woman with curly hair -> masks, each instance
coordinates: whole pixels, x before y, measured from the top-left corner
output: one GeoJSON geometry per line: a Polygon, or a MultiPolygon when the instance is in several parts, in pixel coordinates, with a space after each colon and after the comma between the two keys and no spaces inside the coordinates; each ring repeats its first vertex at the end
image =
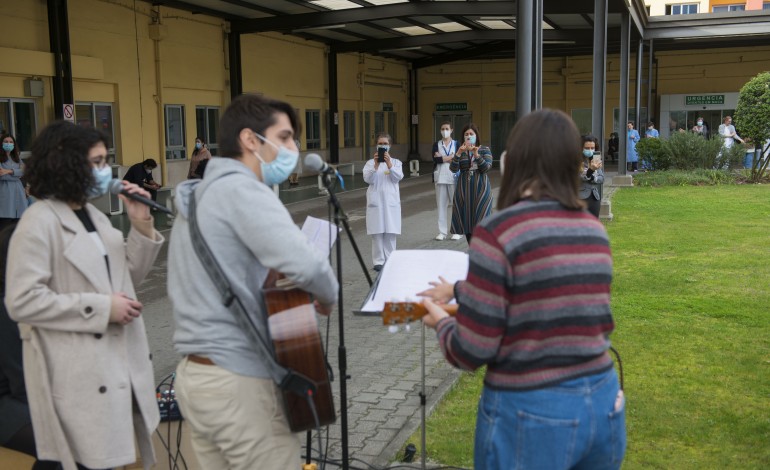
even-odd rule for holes
{"type": "Polygon", "coordinates": [[[14,137],[8,134],[1,134],[0,139],[2,142],[2,151],[0,151],[0,229],[17,222],[27,207],[27,200],[23,184],[21,179],[24,174],[24,166],[19,156],[19,150],[14,137]]]}
{"type": "MultiPolygon", "coordinates": [[[[10,317],[18,322],[23,345],[24,372],[38,459],[62,462],[63,470],[112,468],[134,463],[136,454],[134,443],[138,442],[145,470],[154,463],[151,436],[159,421],[150,354],[142,317],[142,304],[137,300],[134,286],[140,283],[151,268],[164,239],[155,229],[147,206],[120,195],[132,225],[127,240],[89,200],[106,194],[112,177],[107,160],[106,137],[97,130],[59,121],[43,129],[32,145],[26,176],[32,196],[38,199],[21,218],[10,243],[6,281],[6,304],[10,317]]],[[[126,181],[121,181],[125,191],[149,198],[146,191],[126,181]]]]}

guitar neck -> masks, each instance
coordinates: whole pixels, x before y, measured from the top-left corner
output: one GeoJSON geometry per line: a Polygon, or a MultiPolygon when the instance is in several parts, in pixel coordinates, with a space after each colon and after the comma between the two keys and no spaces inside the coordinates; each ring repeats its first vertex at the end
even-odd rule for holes
{"type": "MultiPolygon", "coordinates": [[[[426,308],[422,303],[408,302],[386,302],[382,311],[383,325],[390,325],[404,323],[409,323],[413,321],[421,320],[428,312],[426,308]]],[[[454,317],[458,309],[458,304],[448,304],[440,306],[448,313],[454,317]]]]}

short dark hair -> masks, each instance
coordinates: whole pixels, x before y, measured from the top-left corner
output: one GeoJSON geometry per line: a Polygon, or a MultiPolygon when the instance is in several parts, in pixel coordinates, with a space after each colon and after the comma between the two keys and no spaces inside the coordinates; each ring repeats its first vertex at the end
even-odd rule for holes
{"type": "Polygon", "coordinates": [[[536,201],[546,196],[555,199],[569,209],[581,209],[586,206],[579,198],[579,174],[583,164],[581,154],[581,140],[579,132],[571,118],[560,110],[543,109],[528,114],[518,121],[509,135],[506,146],[506,162],[499,195],[498,209],[501,210],[514,204],[524,198],[526,193],[531,191],[531,197],[536,201]]]}
{"type": "MultiPolygon", "coordinates": [[[[7,138],[9,138],[13,141],[14,149],[10,152],[10,156],[13,161],[17,163],[20,163],[19,151],[18,144],[16,140],[13,136],[8,133],[2,133],[0,136],[0,143],[7,138]]],[[[0,149],[0,162],[5,163],[7,159],[5,151],[0,149]]]]}
{"type": "Polygon", "coordinates": [[[647,123],[647,127],[652,127],[650,126],[654,127],[655,124],[653,124],[655,123],[651,121],[647,123]]]}
{"type": "Polygon", "coordinates": [[[30,157],[26,163],[25,179],[30,187],[30,195],[41,199],[52,198],[81,205],[86,203],[88,190],[94,183],[91,163],[88,159],[88,153],[93,146],[102,143],[108,145],[106,136],[99,130],[92,128],[85,128],[66,121],[55,121],[43,129],[32,144],[30,157]]]}
{"type": "Polygon", "coordinates": [[[244,129],[249,129],[264,136],[265,130],[276,123],[276,114],[281,113],[287,114],[296,137],[301,131],[301,125],[294,109],[290,104],[286,102],[252,94],[243,94],[235,98],[226,109],[220,120],[218,135],[219,152],[221,157],[235,158],[240,157],[243,151],[239,141],[240,132],[244,129]]]}
{"type": "Polygon", "coordinates": [[[149,158],[145,160],[144,159],[143,165],[154,169],[155,168],[157,167],[157,163],[154,159],[150,158],[149,158]]]}
{"type": "Polygon", "coordinates": [[[476,136],[476,140],[475,145],[477,146],[481,146],[479,132],[477,127],[474,123],[469,123],[464,126],[460,135],[461,137],[462,135],[461,140],[464,141],[464,135],[467,130],[473,130],[476,136]]]}

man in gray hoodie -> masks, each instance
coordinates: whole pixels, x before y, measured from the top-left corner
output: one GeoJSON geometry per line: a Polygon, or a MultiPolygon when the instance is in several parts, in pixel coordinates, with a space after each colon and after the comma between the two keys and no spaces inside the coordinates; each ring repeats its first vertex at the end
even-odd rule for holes
{"type": "Polygon", "coordinates": [[[262,356],[234,313],[227,307],[190,242],[189,200],[195,197],[196,217],[201,234],[238,297],[255,324],[265,332],[267,322],[262,299],[262,286],[269,271],[278,271],[314,297],[316,310],[328,316],[336,300],[338,284],[328,261],[309,244],[270,186],[284,181],[295,167],[299,153],[293,140],[300,127],[293,107],[287,103],[253,95],[242,95],[233,100],[221,118],[219,132],[220,157],[210,159],[203,180],[191,180],[178,185],[175,198],[178,214],[170,238],[168,265],[168,288],[176,324],[174,340],[176,350],[185,356],[176,371],[176,389],[182,413],[191,426],[193,447],[202,469],[283,469],[301,468],[300,441],[290,430],[279,391],[262,356]]]}

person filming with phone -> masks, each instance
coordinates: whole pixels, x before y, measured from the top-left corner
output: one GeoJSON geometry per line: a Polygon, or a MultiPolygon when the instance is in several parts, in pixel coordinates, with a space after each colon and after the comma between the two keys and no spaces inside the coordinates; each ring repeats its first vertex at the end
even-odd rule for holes
{"type": "Polygon", "coordinates": [[[401,232],[401,210],[399,182],[404,177],[401,161],[391,157],[389,151],[391,147],[392,139],[388,133],[379,133],[376,140],[377,150],[371,159],[367,161],[363,169],[363,179],[368,184],[366,217],[367,233],[372,236],[372,253],[373,267],[374,271],[380,271],[388,257],[396,248],[396,238],[401,232]]]}
{"type": "Polygon", "coordinates": [[[603,166],[601,155],[598,151],[597,142],[599,141],[592,135],[588,134],[581,137],[582,147],[583,163],[581,167],[579,197],[586,202],[588,211],[598,218],[600,210],[601,202],[600,190],[604,181],[603,166]]]}
{"type": "Polygon", "coordinates": [[[480,145],[478,129],[475,124],[469,123],[462,129],[463,143],[457,150],[450,165],[450,172],[461,171],[456,185],[453,208],[451,230],[452,234],[464,234],[469,244],[473,230],[477,223],[491,213],[492,206],[491,185],[487,172],[492,166],[493,159],[491,151],[488,147],[480,145]]]}

